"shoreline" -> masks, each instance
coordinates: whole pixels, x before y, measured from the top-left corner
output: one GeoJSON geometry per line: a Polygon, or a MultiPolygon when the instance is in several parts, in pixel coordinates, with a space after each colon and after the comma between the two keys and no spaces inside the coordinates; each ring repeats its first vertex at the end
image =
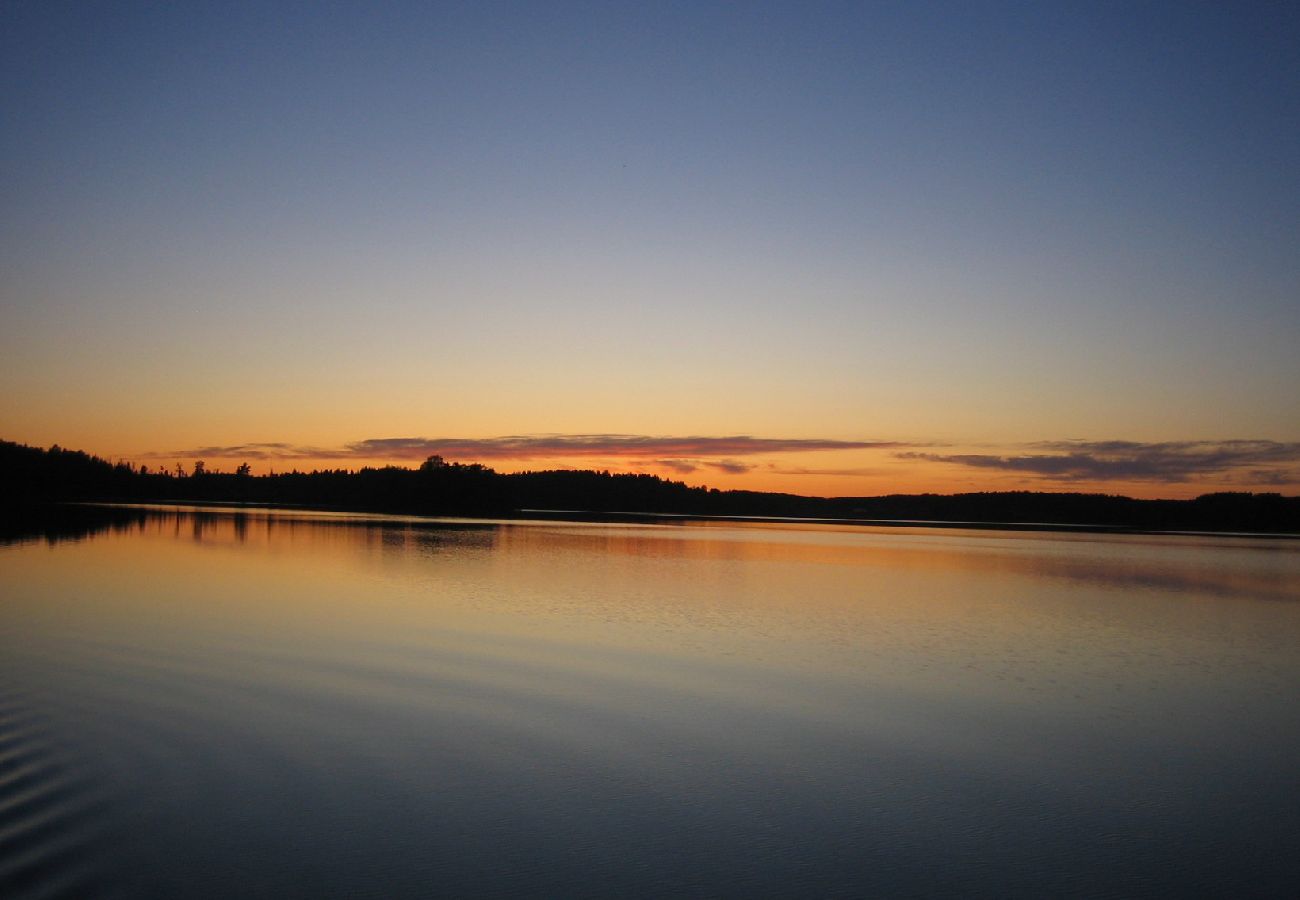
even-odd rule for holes
{"type": "Polygon", "coordinates": [[[116,509],[150,511],[190,512],[207,510],[236,513],[242,511],[341,514],[406,523],[451,523],[570,522],[578,524],[620,523],[633,524],[712,523],[731,524],[832,525],[868,528],[1001,531],[1019,533],[1068,533],[1146,536],[1300,540],[1299,533],[1228,530],[1147,529],[1114,525],[1080,523],[970,521],[923,519],[901,519],[846,517],[804,517],[716,515],[691,513],[562,509],[519,509],[507,514],[477,515],[445,515],[360,508],[230,501],[178,500],[154,501],[68,501],[51,504],[51,508],[116,509]]]}

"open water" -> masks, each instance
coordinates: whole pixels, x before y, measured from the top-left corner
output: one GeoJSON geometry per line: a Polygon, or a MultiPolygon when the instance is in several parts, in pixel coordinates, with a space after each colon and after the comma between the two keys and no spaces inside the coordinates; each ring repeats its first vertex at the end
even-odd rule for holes
{"type": "Polygon", "coordinates": [[[1266,539],[909,529],[769,523],[452,521],[293,512],[159,509],[124,513],[114,527],[45,535],[0,546],[0,895],[8,897],[863,896],[1296,896],[1300,888],[1300,541],[1266,539]]]}

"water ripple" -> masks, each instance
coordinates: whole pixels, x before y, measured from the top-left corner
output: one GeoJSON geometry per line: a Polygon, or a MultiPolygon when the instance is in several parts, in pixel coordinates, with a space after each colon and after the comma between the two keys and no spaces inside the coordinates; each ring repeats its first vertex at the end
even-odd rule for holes
{"type": "Polygon", "coordinates": [[[45,898],[109,896],[108,884],[103,872],[106,796],[102,786],[58,743],[27,697],[13,690],[0,697],[0,896],[21,900],[45,898]]]}

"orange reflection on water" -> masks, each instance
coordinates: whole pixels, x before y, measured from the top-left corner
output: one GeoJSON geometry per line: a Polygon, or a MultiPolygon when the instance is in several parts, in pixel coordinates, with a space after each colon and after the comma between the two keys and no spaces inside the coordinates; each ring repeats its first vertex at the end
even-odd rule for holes
{"type": "Polygon", "coordinates": [[[60,565],[52,567],[38,554],[7,553],[4,559],[12,613],[27,600],[25,627],[43,620],[55,635],[70,624],[129,642],[144,632],[179,645],[216,636],[233,646],[286,642],[454,643],[477,635],[646,650],[672,656],[756,657],[773,664],[872,672],[874,677],[930,678],[978,670],[1027,672],[1035,679],[1096,670],[1098,658],[1137,659],[1137,647],[1200,657],[1226,640],[1253,647],[1260,664],[1294,668],[1295,656],[1274,626],[1268,604],[1300,600],[1300,564],[1292,542],[730,522],[635,524],[444,520],[339,514],[158,509],[132,525],[56,550],[60,565]]]}

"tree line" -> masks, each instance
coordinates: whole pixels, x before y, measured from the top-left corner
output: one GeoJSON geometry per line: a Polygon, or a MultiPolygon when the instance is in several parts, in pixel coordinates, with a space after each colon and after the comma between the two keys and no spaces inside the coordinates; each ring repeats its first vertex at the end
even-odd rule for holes
{"type": "Polygon", "coordinates": [[[645,474],[613,474],[607,471],[555,470],[502,474],[484,465],[448,462],[434,455],[417,468],[391,466],[253,475],[247,462],[230,472],[215,471],[199,461],[188,470],[113,462],[83,452],[55,446],[45,449],[0,440],[0,491],[8,518],[37,515],[36,509],[60,501],[236,503],[437,515],[506,516],[541,510],[593,513],[637,513],[914,522],[918,524],[998,524],[1029,528],[1080,526],[1135,530],[1300,533],[1300,498],[1271,493],[1213,493],[1190,500],[1142,500],[1107,494],[1030,492],[1026,491],[826,498],[766,492],[709,489],[645,474]]]}

